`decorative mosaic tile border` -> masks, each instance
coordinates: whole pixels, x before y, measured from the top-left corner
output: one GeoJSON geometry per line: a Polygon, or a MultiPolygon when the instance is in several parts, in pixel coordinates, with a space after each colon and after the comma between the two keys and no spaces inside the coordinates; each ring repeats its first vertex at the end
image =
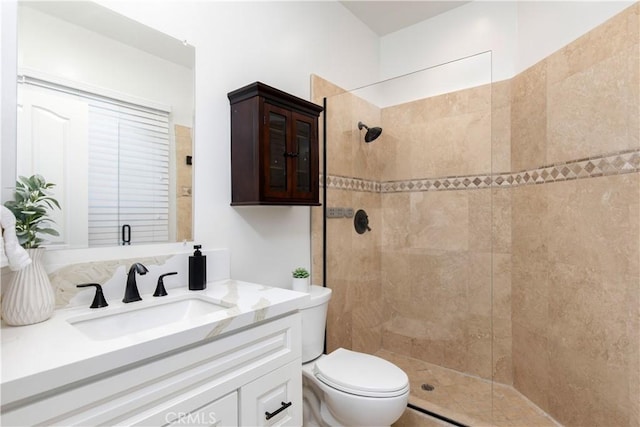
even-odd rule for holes
{"type": "Polygon", "coordinates": [[[327,188],[384,193],[397,192],[457,190],[492,188],[501,188],[554,182],[640,172],[640,149],[634,149],[609,154],[547,165],[535,169],[525,170],[513,173],[499,173],[487,175],[452,176],[448,177],[379,182],[354,178],[331,175],[327,177],[327,188]]]}
{"type": "MultiPolygon", "coordinates": [[[[376,193],[381,192],[382,185],[379,181],[367,180],[356,178],[346,177],[333,175],[329,175],[327,178],[327,188],[368,192],[374,192],[376,193]]],[[[322,173],[320,176],[320,185],[324,184],[322,173]]]]}

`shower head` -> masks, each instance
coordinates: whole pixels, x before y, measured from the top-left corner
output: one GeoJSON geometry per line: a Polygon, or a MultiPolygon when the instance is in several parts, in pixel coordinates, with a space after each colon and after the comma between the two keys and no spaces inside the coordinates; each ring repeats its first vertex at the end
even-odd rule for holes
{"type": "Polygon", "coordinates": [[[361,130],[364,128],[368,130],[367,131],[365,135],[365,142],[369,143],[370,142],[374,141],[376,139],[380,136],[382,132],[382,128],[380,127],[376,127],[370,128],[362,122],[358,122],[358,129],[361,130]]]}

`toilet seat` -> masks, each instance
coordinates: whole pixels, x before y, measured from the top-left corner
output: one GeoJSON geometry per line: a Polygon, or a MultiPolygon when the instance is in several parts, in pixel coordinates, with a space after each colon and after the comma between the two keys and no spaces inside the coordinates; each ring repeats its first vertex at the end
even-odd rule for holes
{"type": "Polygon", "coordinates": [[[344,392],[365,397],[391,397],[403,395],[408,392],[409,386],[408,377],[400,368],[385,360],[375,356],[351,351],[340,348],[330,354],[319,359],[314,365],[314,374],[318,380],[331,387],[344,392]]]}

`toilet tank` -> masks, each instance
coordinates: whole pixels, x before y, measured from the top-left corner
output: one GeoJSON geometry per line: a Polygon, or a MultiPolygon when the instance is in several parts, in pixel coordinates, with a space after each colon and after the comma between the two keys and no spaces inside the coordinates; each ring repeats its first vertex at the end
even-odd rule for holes
{"type": "Polygon", "coordinates": [[[302,364],[319,357],[323,352],[327,310],[329,300],[331,296],[331,289],[319,286],[313,285],[310,288],[310,299],[307,305],[301,308],[302,326],[302,364]]]}

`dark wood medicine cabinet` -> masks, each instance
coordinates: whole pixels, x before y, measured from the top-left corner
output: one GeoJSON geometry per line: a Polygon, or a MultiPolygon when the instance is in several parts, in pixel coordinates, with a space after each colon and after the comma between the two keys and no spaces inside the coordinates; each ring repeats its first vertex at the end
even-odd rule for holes
{"type": "Polygon", "coordinates": [[[315,206],[319,205],[319,163],[318,118],[322,107],[259,82],[256,82],[228,93],[231,110],[231,164],[232,206],[247,205],[300,205],[315,206]]]}

